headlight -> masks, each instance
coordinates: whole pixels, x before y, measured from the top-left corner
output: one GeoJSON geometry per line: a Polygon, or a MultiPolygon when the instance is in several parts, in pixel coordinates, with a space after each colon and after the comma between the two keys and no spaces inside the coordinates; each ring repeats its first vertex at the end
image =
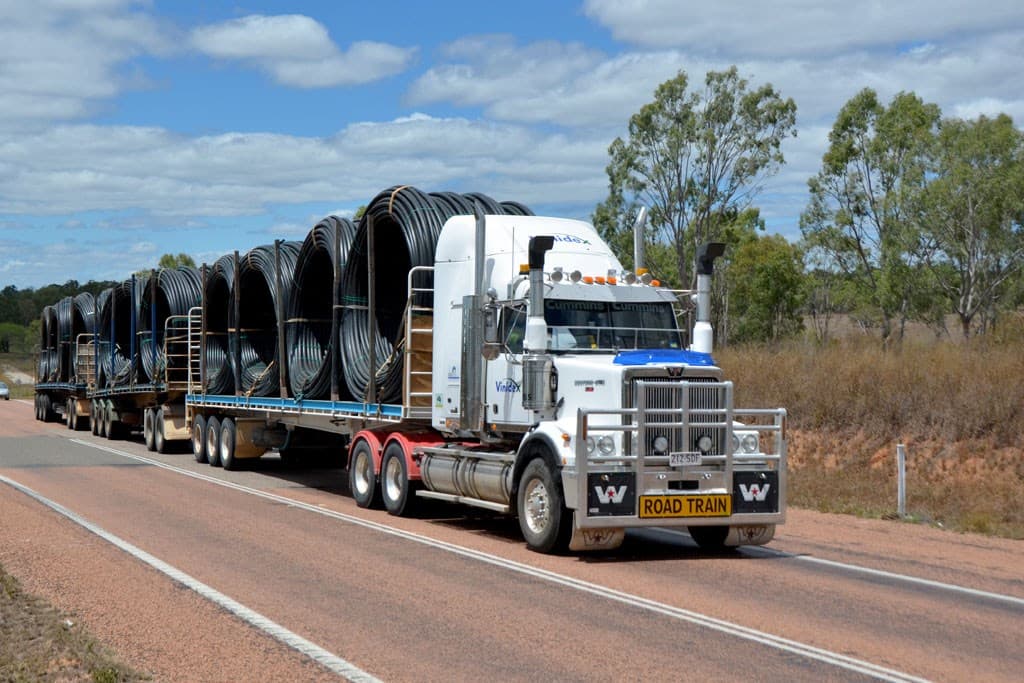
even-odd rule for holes
{"type": "Polygon", "coordinates": [[[586,450],[588,454],[593,454],[595,447],[595,439],[589,435],[586,439],[586,450]]]}
{"type": "Polygon", "coordinates": [[[597,441],[597,447],[601,454],[607,456],[613,454],[615,450],[615,446],[614,441],[611,436],[603,435],[597,441]]]}
{"type": "Polygon", "coordinates": [[[697,449],[703,454],[708,454],[712,448],[713,442],[711,436],[705,434],[698,437],[696,444],[697,449]]]}
{"type": "Polygon", "coordinates": [[[737,434],[734,432],[732,435],[731,440],[732,452],[735,453],[739,451],[740,447],[740,440],[737,434]]]}
{"type": "Polygon", "coordinates": [[[747,433],[742,438],[742,447],[745,453],[754,453],[758,451],[759,447],[759,441],[756,433],[747,433]]]}
{"type": "Polygon", "coordinates": [[[655,453],[663,454],[667,452],[669,444],[667,437],[663,435],[659,435],[654,438],[652,445],[655,453]]]}

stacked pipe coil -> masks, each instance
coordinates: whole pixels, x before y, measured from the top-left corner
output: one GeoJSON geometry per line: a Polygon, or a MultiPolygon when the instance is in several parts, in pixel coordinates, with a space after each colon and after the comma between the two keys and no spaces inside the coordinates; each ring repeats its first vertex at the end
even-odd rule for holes
{"type": "Polygon", "coordinates": [[[37,374],[40,382],[46,382],[55,381],[58,367],[58,357],[59,338],[57,310],[54,305],[44,307],[41,316],[40,339],[40,354],[37,374]]]}
{"type": "Polygon", "coordinates": [[[233,306],[234,256],[230,254],[220,257],[207,272],[205,281],[203,298],[206,314],[204,377],[204,387],[207,392],[215,394],[229,394],[234,392],[234,355],[231,351],[228,330],[228,323],[233,306]]]}
{"type": "Polygon", "coordinates": [[[70,338],[71,342],[71,379],[79,383],[85,383],[85,377],[80,376],[79,360],[76,352],[77,344],[80,340],[88,344],[95,332],[96,323],[95,319],[96,305],[94,296],[88,292],[82,292],[75,296],[73,301],[74,307],[71,324],[70,338]],[[81,335],[91,335],[85,338],[81,335]]]}
{"type": "Polygon", "coordinates": [[[173,316],[187,316],[190,309],[199,305],[201,300],[202,286],[198,268],[182,266],[176,269],[160,269],[153,275],[142,294],[139,326],[139,350],[145,375],[153,381],[162,380],[165,370],[173,370],[187,367],[188,342],[186,325],[184,338],[178,336],[168,341],[166,352],[164,346],[167,319],[173,316]],[[153,330],[154,317],[157,324],[153,330]]]}
{"type": "Polygon", "coordinates": [[[278,313],[289,299],[300,242],[280,242],[279,246],[280,264],[280,288],[278,284],[274,244],[256,247],[249,251],[241,261],[237,285],[240,291],[238,319],[229,318],[229,327],[236,340],[239,357],[239,380],[242,391],[251,396],[269,396],[280,390],[280,359],[279,354],[278,313]]]}
{"type": "MultiPolygon", "coordinates": [[[[518,203],[501,204],[483,194],[473,193],[465,195],[448,192],[428,194],[410,186],[396,186],[379,193],[370,203],[359,225],[348,260],[343,284],[344,306],[339,336],[339,341],[344,379],[351,395],[361,400],[366,399],[372,377],[376,390],[376,401],[395,402],[401,400],[402,366],[399,344],[402,333],[409,271],[414,267],[432,265],[438,236],[446,220],[455,215],[473,214],[474,205],[480,205],[484,213],[528,215],[530,210],[518,203]],[[374,228],[374,277],[376,326],[371,330],[368,308],[369,247],[367,230],[372,217],[374,228]],[[374,349],[375,367],[370,367],[370,345],[374,349]]],[[[423,272],[412,283],[414,288],[432,289],[432,276],[423,272]]],[[[416,301],[417,305],[432,306],[432,298],[428,295],[416,301]]]]}
{"type": "Polygon", "coordinates": [[[106,386],[106,377],[104,367],[102,361],[104,345],[102,339],[103,328],[101,322],[103,311],[108,304],[113,287],[102,290],[95,298],[94,333],[95,346],[94,348],[96,368],[96,386],[101,387],[106,386]]]}
{"type": "Polygon", "coordinates": [[[73,351],[71,331],[74,308],[73,297],[68,296],[61,299],[56,305],[58,346],[57,347],[57,364],[56,381],[66,383],[70,380],[73,351]]]}
{"type": "Polygon", "coordinates": [[[97,320],[98,324],[100,367],[106,386],[120,387],[130,385],[136,378],[136,358],[132,356],[133,346],[138,356],[137,341],[132,338],[133,314],[136,322],[140,314],[141,298],[148,278],[133,278],[112,287],[104,301],[97,320]]]}
{"type": "MultiPolygon", "coordinates": [[[[288,353],[288,381],[292,396],[297,398],[320,399],[329,397],[332,389],[332,358],[336,352],[334,307],[335,269],[339,272],[338,287],[339,302],[346,261],[356,232],[356,226],[348,219],[329,215],[310,230],[298,253],[288,307],[286,338],[288,353]]],[[[347,393],[344,386],[339,380],[339,392],[347,393]]]]}

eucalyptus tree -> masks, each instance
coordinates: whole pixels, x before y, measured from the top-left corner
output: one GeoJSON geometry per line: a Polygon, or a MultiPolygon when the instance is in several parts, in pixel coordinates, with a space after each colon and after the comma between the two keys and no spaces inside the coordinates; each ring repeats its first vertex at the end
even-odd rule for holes
{"type": "Polygon", "coordinates": [[[901,92],[886,106],[879,102],[876,92],[866,87],[847,102],[841,109],[829,135],[829,146],[823,158],[821,170],[809,180],[810,202],[801,216],[801,228],[806,248],[825,257],[830,266],[840,270],[855,290],[860,303],[878,315],[884,345],[890,343],[895,323],[903,324],[910,317],[916,292],[913,213],[927,180],[927,163],[941,114],[937,105],[927,104],[914,94],[901,92]]]}
{"type": "Polygon", "coordinates": [[[983,328],[1011,290],[1011,279],[1020,273],[1024,262],[1024,135],[1007,115],[1001,114],[993,118],[982,116],[975,120],[949,119],[942,122],[937,140],[930,180],[919,204],[918,224],[921,252],[934,280],[948,302],[948,309],[956,314],[964,338],[970,337],[973,331],[983,328]]]}
{"type": "Polygon", "coordinates": [[[697,246],[703,242],[720,238],[736,220],[747,220],[747,211],[769,177],[784,163],[781,145],[784,139],[795,134],[796,105],[791,98],[783,98],[770,84],[754,87],[733,68],[707,72],[702,88],[691,90],[687,74],[682,71],[656,88],[653,101],[643,106],[629,120],[627,137],[614,140],[609,148],[609,198],[597,207],[593,219],[602,235],[621,250],[627,242],[621,237],[631,229],[636,209],[641,203],[650,209],[648,240],[669,248],[672,272],[661,275],[679,286],[691,285],[694,274],[690,271],[697,246]]]}

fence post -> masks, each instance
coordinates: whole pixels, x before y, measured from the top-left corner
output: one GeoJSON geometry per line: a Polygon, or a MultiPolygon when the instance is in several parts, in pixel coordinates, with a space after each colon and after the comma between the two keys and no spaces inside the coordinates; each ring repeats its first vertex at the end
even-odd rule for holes
{"type": "Polygon", "coordinates": [[[897,483],[898,487],[897,494],[897,513],[901,518],[906,516],[906,456],[904,444],[897,444],[897,483]]]}

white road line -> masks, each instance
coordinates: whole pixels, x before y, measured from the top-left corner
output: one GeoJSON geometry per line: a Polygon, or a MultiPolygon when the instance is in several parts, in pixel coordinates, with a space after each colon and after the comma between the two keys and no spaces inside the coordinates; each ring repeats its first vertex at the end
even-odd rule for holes
{"type": "Polygon", "coordinates": [[[703,627],[884,681],[920,683],[927,680],[861,660],[677,607],[510,560],[486,553],[313,505],[167,464],[156,460],[78,439],[69,439],[73,442],[129,458],[194,478],[276,502],[299,508],[383,533],[415,542],[444,551],[624,604],[703,627]]]}
{"type": "Polygon", "coordinates": [[[43,496],[30,488],[0,474],[0,481],[43,504],[103,539],[232,613],[249,624],[312,659],[329,670],[342,676],[351,681],[361,683],[380,683],[378,679],[345,660],[293,632],[146,552],[83,518],[59,504],[43,496]]]}
{"type": "MultiPolygon", "coordinates": [[[[783,559],[788,559],[840,569],[848,572],[865,574],[877,577],[951,592],[1005,603],[1018,607],[1024,607],[1024,599],[1014,596],[986,591],[902,574],[805,555],[791,553],[771,548],[759,547],[744,548],[744,552],[783,559]]],[[[648,529],[644,531],[687,537],[683,532],[666,529],[648,529]]]]}

